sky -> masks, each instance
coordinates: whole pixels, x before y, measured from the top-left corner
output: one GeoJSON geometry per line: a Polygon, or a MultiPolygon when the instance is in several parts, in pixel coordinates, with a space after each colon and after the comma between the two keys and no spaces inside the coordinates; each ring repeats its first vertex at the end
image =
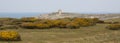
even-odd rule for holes
{"type": "Polygon", "coordinates": [[[59,9],[61,9],[65,12],[70,12],[85,13],[120,13],[120,0],[0,0],[0,12],[54,12],[58,10],[59,9]]]}

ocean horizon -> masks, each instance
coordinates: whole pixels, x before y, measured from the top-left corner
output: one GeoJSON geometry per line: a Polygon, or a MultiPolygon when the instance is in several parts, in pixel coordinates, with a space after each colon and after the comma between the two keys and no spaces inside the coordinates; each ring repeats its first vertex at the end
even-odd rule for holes
{"type": "MultiPolygon", "coordinates": [[[[38,16],[42,14],[47,14],[44,12],[45,13],[33,12],[15,12],[17,13],[13,12],[15,13],[11,12],[7,13],[3,12],[0,12],[0,18],[8,17],[9,18],[16,18],[29,17],[33,17],[38,16]]],[[[115,14],[113,13],[79,13],[82,14],[115,14]]],[[[120,13],[114,13],[116,14],[120,14],[120,13]]],[[[47,11],[47,13],[48,13],[48,12],[47,11]]]]}
{"type": "Polygon", "coordinates": [[[34,13],[28,12],[30,13],[0,13],[0,18],[7,17],[12,18],[16,18],[29,17],[33,17],[41,15],[39,14],[44,14],[42,13],[34,13]]]}

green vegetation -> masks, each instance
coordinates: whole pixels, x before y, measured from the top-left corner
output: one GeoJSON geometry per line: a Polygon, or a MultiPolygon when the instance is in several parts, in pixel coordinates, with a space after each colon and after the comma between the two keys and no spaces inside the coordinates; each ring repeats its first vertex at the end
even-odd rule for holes
{"type": "MultiPolygon", "coordinates": [[[[11,30],[16,30],[16,31],[20,33],[21,37],[21,40],[23,41],[17,41],[19,42],[13,41],[9,43],[65,43],[65,42],[68,43],[108,43],[112,42],[115,43],[120,42],[119,38],[120,39],[119,35],[120,37],[120,30],[112,31],[105,28],[105,27],[109,25],[110,24],[96,24],[95,26],[83,27],[75,29],[63,29],[59,28],[45,29],[16,29],[18,30],[14,29],[11,30]]],[[[7,43],[9,42],[6,42],[0,41],[0,43],[7,43]]]]}
{"type": "MultiPolygon", "coordinates": [[[[7,34],[7,35],[3,37],[2,38],[0,34],[0,38],[3,40],[16,40],[18,39],[21,40],[19,39],[23,40],[18,42],[14,41],[10,43],[108,43],[112,42],[115,43],[120,42],[119,38],[120,39],[119,35],[120,37],[120,29],[119,31],[120,25],[117,25],[120,23],[115,24],[111,22],[113,21],[108,21],[106,22],[102,21],[97,18],[70,18],[54,19],[38,19],[31,17],[25,17],[23,18],[18,19],[12,18],[0,18],[0,30],[1,28],[0,32],[4,31],[3,30],[5,31],[3,35],[6,34],[7,34]],[[16,34],[18,35],[12,35],[13,34],[15,33],[8,32],[6,31],[10,30],[8,31],[12,30],[12,31],[14,30],[18,32],[14,32],[17,33],[18,33],[19,31],[20,35],[16,34]],[[4,38],[8,37],[7,38],[7,39],[4,38]],[[21,39],[20,37],[21,34],[21,39]],[[13,37],[15,38],[10,38],[13,37]],[[12,36],[10,36],[11,34],[12,36]],[[113,31],[114,30],[116,31],[113,31]]],[[[9,42],[0,41],[0,43],[7,43],[9,42]]],[[[117,20],[116,22],[118,22],[117,20]]]]}
{"type": "Polygon", "coordinates": [[[0,28],[2,29],[7,28],[11,27],[9,28],[15,27],[15,26],[12,25],[15,25],[16,25],[16,27],[17,29],[17,27],[21,28],[34,29],[41,29],[50,28],[48,29],[53,28],[71,28],[72,29],[82,27],[92,26],[96,24],[99,20],[100,22],[100,20],[96,18],[90,19],[92,18],[70,18],[56,19],[52,20],[46,19],[37,19],[33,17],[26,17],[18,19],[10,18],[0,18],[1,25],[4,25],[0,28]],[[12,26],[6,26],[11,24],[12,26]]]}
{"type": "Polygon", "coordinates": [[[120,30],[120,24],[109,24],[111,25],[107,26],[108,29],[113,30],[120,30]]]}
{"type": "Polygon", "coordinates": [[[23,23],[19,26],[26,28],[32,29],[36,27],[35,25],[37,24],[35,24],[30,22],[27,22],[23,23]]]}
{"type": "Polygon", "coordinates": [[[21,39],[19,34],[17,33],[19,32],[13,31],[1,31],[0,34],[0,41],[20,41],[21,39]]]}
{"type": "Polygon", "coordinates": [[[76,29],[80,27],[78,23],[71,22],[65,26],[68,28],[75,29],[76,29]]]}
{"type": "Polygon", "coordinates": [[[20,19],[21,21],[26,22],[34,22],[38,20],[39,19],[37,19],[33,17],[24,17],[20,19]]]}

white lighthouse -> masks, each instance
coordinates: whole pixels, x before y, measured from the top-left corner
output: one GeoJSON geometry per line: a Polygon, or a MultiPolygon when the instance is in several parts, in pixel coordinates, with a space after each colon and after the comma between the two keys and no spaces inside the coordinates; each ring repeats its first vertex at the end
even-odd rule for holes
{"type": "Polygon", "coordinates": [[[60,8],[58,11],[58,15],[62,15],[62,10],[60,8]]]}

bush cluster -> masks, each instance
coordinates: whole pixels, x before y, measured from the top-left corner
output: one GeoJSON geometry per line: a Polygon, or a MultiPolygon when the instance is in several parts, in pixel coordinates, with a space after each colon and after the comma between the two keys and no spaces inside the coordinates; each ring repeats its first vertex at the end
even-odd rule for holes
{"type": "Polygon", "coordinates": [[[3,25],[1,28],[9,28],[9,27],[11,28],[14,27],[15,25],[18,26],[19,28],[28,28],[28,29],[34,29],[34,28],[43,29],[44,28],[45,29],[45,28],[56,28],[57,27],[57,28],[79,28],[80,27],[92,26],[92,25],[95,25],[96,23],[103,23],[103,21],[100,21],[98,18],[61,18],[61,19],[37,19],[33,17],[24,17],[19,19],[15,19],[15,18],[0,18],[0,24],[3,25]],[[6,25],[12,25],[12,26],[6,26],[6,25]],[[14,25],[14,26],[13,25],[14,25]]]}
{"type": "Polygon", "coordinates": [[[29,22],[24,22],[26,23],[23,23],[19,26],[26,28],[33,29],[37,26],[35,26],[36,24],[29,22]]]}
{"type": "Polygon", "coordinates": [[[71,22],[65,26],[68,28],[75,29],[80,27],[78,23],[72,22],[71,22]]]}
{"type": "Polygon", "coordinates": [[[37,19],[33,17],[24,17],[20,19],[21,21],[26,22],[34,22],[38,20],[39,19],[37,19]]]}
{"type": "Polygon", "coordinates": [[[43,29],[51,27],[50,26],[46,24],[40,23],[35,25],[37,26],[36,27],[40,29],[43,29]]]}
{"type": "Polygon", "coordinates": [[[0,27],[1,30],[8,29],[18,29],[20,27],[16,25],[5,25],[0,27]]]}
{"type": "Polygon", "coordinates": [[[1,31],[0,34],[0,40],[3,41],[20,41],[21,39],[19,34],[17,33],[19,32],[13,31],[1,31]]]}
{"type": "Polygon", "coordinates": [[[97,24],[95,23],[97,22],[93,19],[87,18],[76,18],[72,20],[75,22],[73,23],[77,23],[81,26],[89,26],[97,24]]]}
{"type": "Polygon", "coordinates": [[[0,18],[0,24],[5,25],[13,25],[17,22],[13,22],[18,19],[12,18],[0,18]]]}
{"type": "Polygon", "coordinates": [[[120,24],[111,24],[106,27],[106,28],[112,30],[120,30],[120,24]]]}
{"type": "MultiPolygon", "coordinates": [[[[44,29],[47,28],[56,28],[54,27],[61,28],[77,28],[81,27],[85,26],[83,27],[95,25],[96,23],[96,21],[94,21],[94,19],[86,18],[73,18],[69,19],[71,18],[67,19],[65,18],[63,19],[57,19],[53,20],[43,19],[38,21],[32,22],[25,22],[21,24],[21,27],[33,29],[34,28],[44,29]]],[[[95,19],[95,20],[96,20],[96,19],[95,19]]]]}

